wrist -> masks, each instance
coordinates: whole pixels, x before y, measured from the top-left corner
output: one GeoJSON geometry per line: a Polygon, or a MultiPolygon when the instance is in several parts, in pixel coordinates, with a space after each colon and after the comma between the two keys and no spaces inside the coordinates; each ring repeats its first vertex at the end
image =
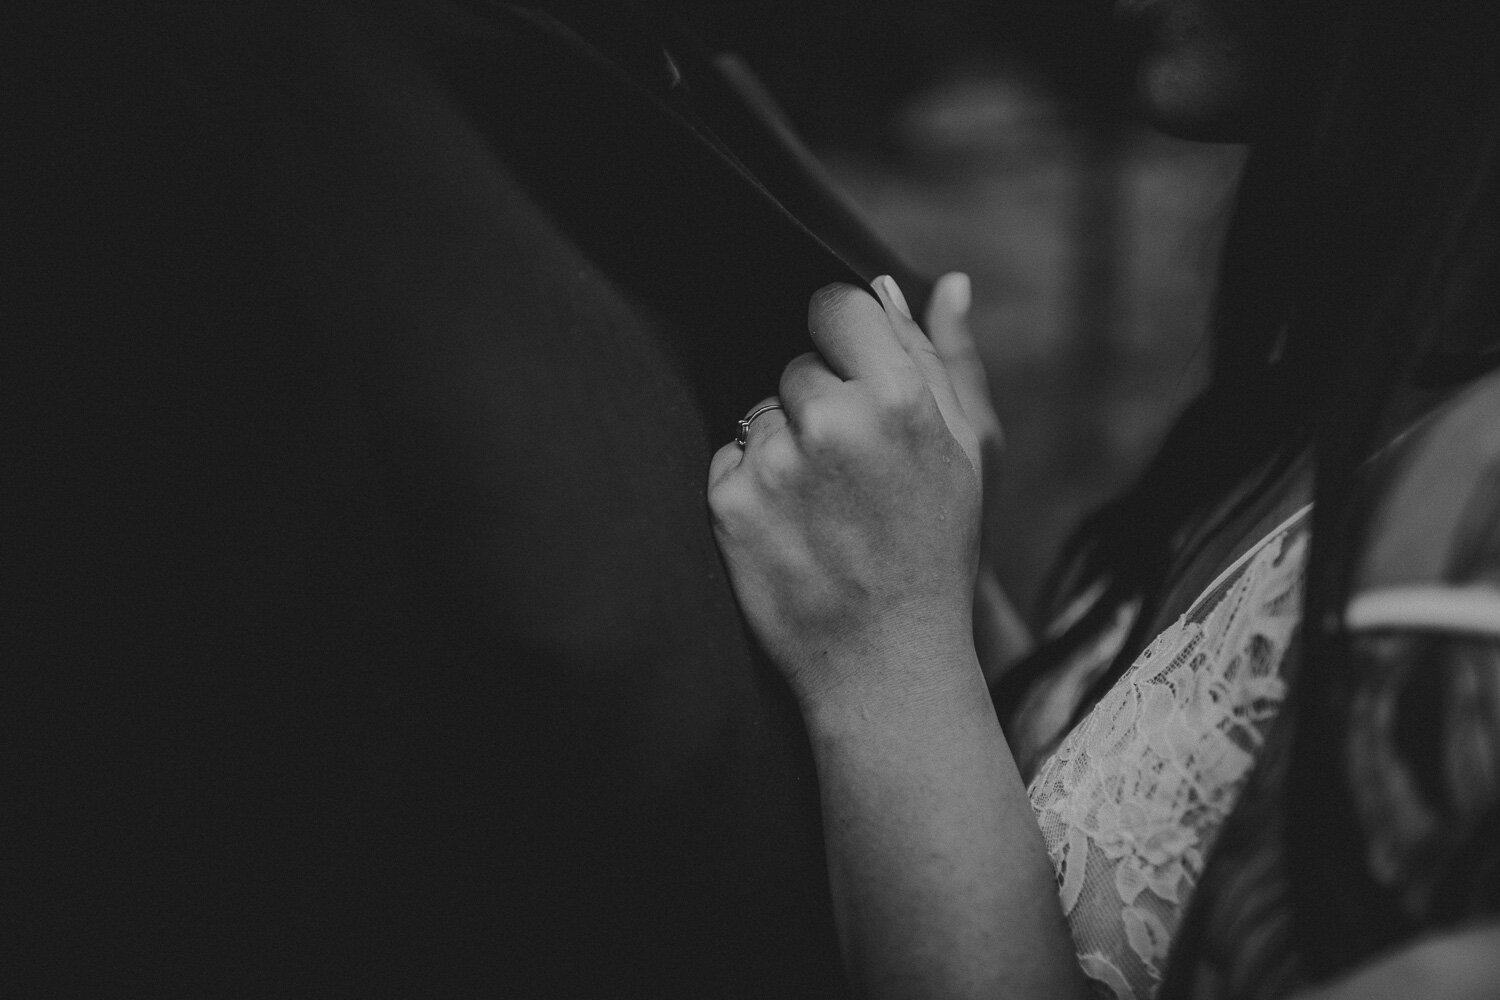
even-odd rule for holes
{"type": "Polygon", "coordinates": [[[970,634],[956,636],[940,647],[929,645],[918,648],[885,648],[862,656],[849,653],[827,654],[842,659],[821,675],[838,679],[797,690],[798,703],[810,735],[840,739],[868,731],[894,733],[914,728],[922,730],[972,715],[978,706],[991,713],[988,692],[970,634]]]}

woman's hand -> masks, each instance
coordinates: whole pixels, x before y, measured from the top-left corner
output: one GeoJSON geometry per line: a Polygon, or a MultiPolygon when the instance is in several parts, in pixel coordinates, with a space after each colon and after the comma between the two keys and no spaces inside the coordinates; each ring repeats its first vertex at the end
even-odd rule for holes
{"type": "Polygon", "coordinates": [[[980,444],[937,352],[912,320],[896,283],[885,277],[875,281],[880,301],[852,286],[836,285],[819,290],[810,303],[809,328],[817,350],[789,363],[779,385],[780,406],[751,422],[744,447],[732,443],[716,453],[710,469],[709,504],[737,596],[753,628],[805,705],[833,699],[906,698],[942,687],[948,679],[910,668],[914,664],[973,664],[971,617],[980,521],[980,444]]]}
{"type": "Polygon", "coordinates": [[[729,445],[714,456],[708,493],[717,536],[746,616],[799,695],[818,772],[830,887],[841,945],[856,994],[873,998],[1082,997],[1082,983],[1038,826],[1000,729],[975,654],[970,624],[980,520],[980,444],[938,354],[912,321],[894,282],[876,279],[879,301],[850,286],[830,286],[813,297],[809,325],[819,352],[791,362],[780,383],[781,406],[750,421],[745,446],[729,445]]]}

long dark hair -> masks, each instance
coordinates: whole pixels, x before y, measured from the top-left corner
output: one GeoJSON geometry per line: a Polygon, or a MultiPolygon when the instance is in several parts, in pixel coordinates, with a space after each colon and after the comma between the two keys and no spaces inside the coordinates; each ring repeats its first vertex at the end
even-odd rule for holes
{"type": "Polygon", "coordinates": [[[1343,716],[1351,670],[1336,612],[1344,603],[1360,528],[1350,511],[1357,470],[1381,444],[1381,429],[1403,389],[1455,387],[1500,363],[1500,12],[1492,0],[1407,0],[1386,4],[1293,4],[1269,0],[1289,34],[1280,41],[1285,81],[1302,96],[1251,152],[1225,249],[1214,326],[1214,364],[1208,387],[1181,416],[1135,487],[1085,521],[1065,549],[1046,599],[1053,609],[1102,580],[1106,595],[1085,618],[1012,671],[995,690],[1003,714],[1031,682],[1095,635],[1123,602],[1143,600],[1135,631],[1080,712],[1112,685],[1138,652],[1175,560],[1184,559],[1183,532],[1253,474],[1267,484],[1310,448],[1315,464],[1313,539],[1293,701],[1297,707],[1289,849],[1309,972],[1340,967],[1397,933],[1370,898],[1359,850],[1327,851],[1329,838],[1357,829],[1342,775],[1343,716]]]}
{"type": "Polygon", "coordinates": [[[1329,404],[1318,412],[1312,428],[1317,480],[1300,668],[1294,683],[1295,737],[1288,791],[1288,857],[1304,972],[1317,977],[1342,969],[1411,931],[1401,911],[1369,875],[1347,775],[1347,717],[1359,659],[1351,656],[1341,620],[1364,527],[1355,497],[1361,463],[1384,442],[1377,431],[1395,393],[1404,386],[1440,390],[1463,384],[1500,363],[1500,8],[1484,0],[1439,0],[1393,6],[1392,14],[1351,18],[1345,59],[1333,81],[1313,154],[1330,264],[1319,269],[1327,286],[1302,291],[1313,318],[1324,325],[1343,324],[1329,363],[1337,376],[1329,404]]]}

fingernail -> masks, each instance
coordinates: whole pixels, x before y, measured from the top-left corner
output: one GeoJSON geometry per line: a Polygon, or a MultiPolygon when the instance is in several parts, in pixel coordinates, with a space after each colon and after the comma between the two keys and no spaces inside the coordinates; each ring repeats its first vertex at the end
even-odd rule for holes
{"type": "Polygon", "coordinates": [[[966,314],[970,309],[972,302],[972,291],[970,277],[965,272],[951,272],[940,279],[938,284],[946,286],[944,294],[948,296],[955,312],[959,314],[966,314]]]}
{"type": "Polygon", "coordinates": [[[893,278],[888,275],[882,275],[876,279],[881,284],[888,297],[907,319],[913,319],[912,314],[901,290],[893,278]]]}

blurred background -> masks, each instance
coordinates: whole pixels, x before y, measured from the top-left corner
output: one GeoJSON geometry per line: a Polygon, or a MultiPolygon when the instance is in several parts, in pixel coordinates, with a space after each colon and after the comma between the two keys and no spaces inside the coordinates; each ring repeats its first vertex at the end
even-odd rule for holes
{"type": "Polygon", "coordinates": [[[1035,592],[1058,547],[1082,515],[1129,482],[1206,375],[1208,314],[1214,289],[1216,263],[1243,156],[1241,147],[1185,142],[1156,134],[1131,111],[1131,71],[1110,23],[1109,0],[740,0],[711,6],[668,4],[713,47],[740,53],[773,92],[803,136],[879,232],[917,268],[933,276],[955,269],[969,272],[976,290],[972,318],[1006,436],[1006,454],[988,541],[1005,582],[1022,611],[1033,618],[1035,592]]]}

